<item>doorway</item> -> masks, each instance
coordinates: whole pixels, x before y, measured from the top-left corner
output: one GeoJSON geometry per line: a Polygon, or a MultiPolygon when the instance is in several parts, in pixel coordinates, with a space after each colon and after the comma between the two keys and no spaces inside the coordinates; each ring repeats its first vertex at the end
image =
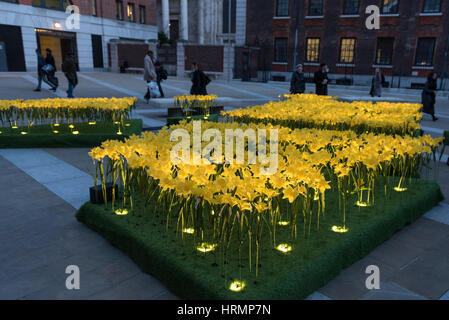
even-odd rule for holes
{"type": "Polygon", "coordinates": [[[54,56],[56,68],[60,71],[62,63],[67,56],[72,53],[78,70],[79,70],[78,61],[77,47],[76,40],[76,34],[71,32],[56,31],[43,29],[35,29],[36,33],[38,47],[45,58],[45,51],[48,47],[52,51],[52,55],[54,56]]]}

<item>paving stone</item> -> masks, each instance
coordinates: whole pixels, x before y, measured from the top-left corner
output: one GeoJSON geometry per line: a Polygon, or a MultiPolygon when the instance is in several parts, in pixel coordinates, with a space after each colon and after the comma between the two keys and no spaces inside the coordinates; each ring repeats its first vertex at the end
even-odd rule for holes
{"type": "Polygon", "coordinates": [[[360,298],[369,291],[366,287],[366,280],[370,274],[366,274],[366,268],[371,265],[379,266],[380,272],[380,277],[381,281],[388,280],[393,275],[394,269],[382,262],[371,257],[366,257],[342,271],[339,276],[338,276],[320,289],[318,291],[328,297],[337,300],[352,300],[360,298]]]}
{"type": "Polygon", "coordinates": [[[90,296],[89,299],[110,300],[108,299],[119,300],[128,300],[133,299],[138,300],[160,298],[162,295],[162,300],[172,298],[177,298],[173,295],[170,295],[164,286],[156,279],[146,274],[140,273],[133,277],[123,281],[112,287],[104,291],[96,293],[90,296]]]}
{"type": "Polygon", "coordinates": [[[306,300],[332,300],[332,299],[323,294],[318,291],[315,292],[305,299],[306,300]]]}
{"type": "Polygon", "coordinates": [[[387,241],[378,247],[369,254],[369,256],[382,262],[388,265],[398,269],[406,265],[412,261],[417,257],[424,252],[424,249],[416,247],[412,245],[396,240],[392,239],[387,241]]]}
{"type": "Polygon", "coordinates": [[[380,290],[372,290],[366,294],[360,299],[364,300],[426,300],[428,299],[407,289],[402,287],[399,285],[391,281],[380,282],[380,290]]]}
{"type": "Polygon", "coordinates": [[[415,262],[414,262],[402,270],[395,273],[390,279],[403,287],[431,299],[439,299],[449,288],[449,257],[444,255],[430,251],[420,256],[415,262]]]}
{"type": "Polygon", "coordinates": [[[449,226],[426,218],[421,218],[405,228],[394,235],[391,239],[396,240],[403,243],[423,249],[427,249],[431,247],[437,243],[441,240],[449,236],[449,226]]]}

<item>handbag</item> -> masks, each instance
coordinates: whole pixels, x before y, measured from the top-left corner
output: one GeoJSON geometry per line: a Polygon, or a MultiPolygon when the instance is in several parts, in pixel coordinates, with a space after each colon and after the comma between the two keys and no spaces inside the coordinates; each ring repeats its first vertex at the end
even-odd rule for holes
{"type": "Polygon", "coordinates": [[[55,69],[52,65],[48,64],[46,64],[42,67],[42,71],[46,73],[50,73],[54,71],[55,69]]]}
{"type": "Polygon", "coordinates": [[[152,98],[156,98],[156,97],[160,96],[160,93],[158,85],[155,81],[150,81],[148,84],[148,88],[151,96],[152,98]]]}

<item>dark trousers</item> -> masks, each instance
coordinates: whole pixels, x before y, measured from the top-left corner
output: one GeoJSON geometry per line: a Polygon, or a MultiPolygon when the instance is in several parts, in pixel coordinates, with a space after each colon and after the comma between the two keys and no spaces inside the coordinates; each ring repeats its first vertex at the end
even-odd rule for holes
{"type": "Polygon", "coordinates": [[[160,93],[161,94],[161,98],[163,98],[165,95],[162,89],[161,82],[161,80],[158,80],[157,82],[160,93]]]}

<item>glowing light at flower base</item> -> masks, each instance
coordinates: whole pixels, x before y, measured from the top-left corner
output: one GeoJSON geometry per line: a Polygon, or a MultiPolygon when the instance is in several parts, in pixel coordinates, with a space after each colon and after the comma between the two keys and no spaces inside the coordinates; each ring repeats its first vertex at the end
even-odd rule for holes
{"type": "Polygon", "coordinates": [[[290,245],[286,244],[280,244],[276,247],[276,251],[277,250],[280,252],[284,253],[288,253],[292,251],[292,247],[290,245]]]}
{"type": "Polygon", "coordinates": [[[183,231],[183,233],[190,234],[194,234],[195,231],[194,228],[184,228],[183,231]]]}
{"type": "Polygon", "coordinates": [[[280,226],[288,226],[290,223],[291,222],[285,221],[279,221],[278,224],[280,226]]]}
{"type": "Polygon", "coordinates": [[[240,292],[244,289],[246,285],[245,282],[237,281],[237,280],[233,282],[232,282],[229,288],[229,290],[233,291],[234,292],[240,292]]]}
{"type": "Polygon", "coordinates": [[[117,209],[115,212],[116,215],[123,216],[128,215],[128,213],[129,213],[127,209],[117,209]]]}
{"type": "Polygon", "coordinates": [[[216,244],[212,244],[204,242],[197,246],[197,248],[196,249],[201,252],[206,253],[211,252],[215,250],[217,245],[216,244]]]}
{"type": "Polygon", "coordinates": [[[408,190],[408,188],[402,187],[395,187],[394,190],[398,192],[404,192],[408,190]]]}
{"type": "Polygon", "coordinates": [[[372,205],[366,202],[358,201],[356,202],[356,206],[361,207],[368,207],[372,206],[372,205]]]}
{"type": "Polygon", "coordinates": [[[29,132],[22,131],[21,134],[23,135],[27,135],[28,133],[29,132]]]}
{"type": "Polygon", "coordinates": [[[72,134],[77,135],[81,132],[78,131],[73,131],[72,134]]]}
{"type": "Polygon", "coordinates": [[[55,134],[58,134],[60,132],[57,130],[53,130],[54,135],[55,134]]]}
{"type": "Polygon", "coordinates": [[[92,121],[87,123],[90,125],[91,126],[96,125],[96,121],[92,121]]]}
{"type": "Polygon", "coordinates": [[[55,127],[59,127],[61,125],[59,123],[55,123],[54,125],[55,127]]]}
{"type": "Polygon", "coordinates": [[[71,123],[68,127],[71,129],[75,128],[76,127],[72,124],[71,123]]]}
{"type": "Polygon", "coordinates": [[[335,226],[333,226],[331,230],[336,233],[345,233],[349,231],[350,230],[345,227],[335,226]]]}

